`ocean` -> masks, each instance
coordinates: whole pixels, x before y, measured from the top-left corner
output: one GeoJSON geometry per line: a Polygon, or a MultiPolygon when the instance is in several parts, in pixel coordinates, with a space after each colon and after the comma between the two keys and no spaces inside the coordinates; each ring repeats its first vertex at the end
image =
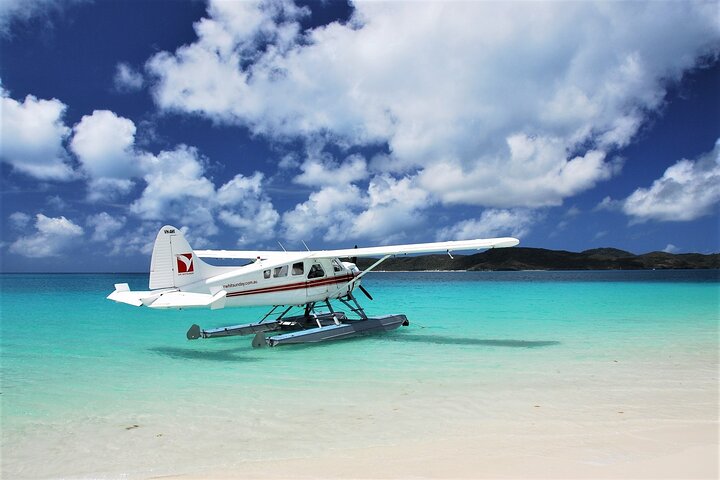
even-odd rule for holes
{"type": "MultiPolygon", "coordinates": [[[[609,434],[631,418],[637,428],[651,421],[666,426],[689,422],[717,422],[720,301],[720,271],[516,272],[427,272],[367,274],[363,284],[375,298],[372,302],[357,293],[368,314],[406,313],[411,325],[392,332],[321,344],[252,349],[250,336],[186,341],[185,332],[194,323],[209,328],[259,320],[266,308],[161,311],[118,304],[105,299],[116,283],[128,282],[132,289],[147,289],[147,274],[0,274],[2,478],[145,478],[149,476],[235,472],[249,462],[267,462],[277,458],[304,458],[326,452],[394,445],[407,441],[426,441],[489,439],[499,430],[508,443],[514,434],[530,435],[540,408],[559,445],[577,440],[584,430],[596,428],[609,434]]],[[[583,461],[608,462],[618,453],[590,449],[583,461]]]]}

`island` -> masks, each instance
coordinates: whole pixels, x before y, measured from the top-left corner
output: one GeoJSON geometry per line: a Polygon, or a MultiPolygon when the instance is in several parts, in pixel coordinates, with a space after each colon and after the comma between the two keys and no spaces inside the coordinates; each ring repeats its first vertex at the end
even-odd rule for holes
{"type": "MultiPolygon", "coordinates": [[[[720,269],[720,253],[706,254],[693,253],[675,254],[657,251],[638,255],[615,248],[599,248],[576,252],[524,247],[513,248],[493,249],[471,255],[441,254],[414,256],[400,256],[388,259],[378,267],[376,271],[494,271],[545,270],[626,270],[679,269],[720,269]]],[[[357,265],[363,271],[378,260],[373,258],[357,258],[357,265]]]]}

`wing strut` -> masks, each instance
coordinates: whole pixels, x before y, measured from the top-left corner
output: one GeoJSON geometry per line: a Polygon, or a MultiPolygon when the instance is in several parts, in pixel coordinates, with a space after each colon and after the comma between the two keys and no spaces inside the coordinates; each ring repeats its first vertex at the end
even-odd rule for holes
{"type": "Polygon", "coordinates": [[[388,254],[383,257],[379,260],[374,263],[369,267],[363,271],[357,276],[347,283],[347,287],[351,287],[353,284],[359,280],[366,274],[372,270],[387,259],[394,255],[388,254]]]}

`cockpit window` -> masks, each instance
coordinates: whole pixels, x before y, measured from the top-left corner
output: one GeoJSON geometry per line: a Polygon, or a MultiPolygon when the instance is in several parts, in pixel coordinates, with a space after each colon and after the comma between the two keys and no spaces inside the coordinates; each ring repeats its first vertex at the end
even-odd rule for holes
{"type": "Polygon", "coordinates": [[[299,263],[294,263],[292,267],[292,275],[302,275],[304,272],[304,266],[303,262],[297,262],[299,263]]]}
{"type": "Polygon", "coordinates": [[[340,272],[344,269],[343,268],[341,264],[338,259],[333,259],[332,262],[334,272],[340,272]]]}
{"type": "Polygon", "coordinates": [[[311,267],[307,277],[308,279],[317,278],[325,276],[325,272],[320,264],[313,264],[311,267]]]}
{"type": "Polygon", "coordinates": [[[265,279],[269,279],[271,276],[271,270],[269,269],[263,271],[263,275],[265,279]]]}
{"type": "Polygon", "coordinates": [[[284,265],[284,266],[277,267],[274,269],[273,276],[277,278],[278,277],[283,277],[287,276],[288,272],[288,265],[284,265]]]}

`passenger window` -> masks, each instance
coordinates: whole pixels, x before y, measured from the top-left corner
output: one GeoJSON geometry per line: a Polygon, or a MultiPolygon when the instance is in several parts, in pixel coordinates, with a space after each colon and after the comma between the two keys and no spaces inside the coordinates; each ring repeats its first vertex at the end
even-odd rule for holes
{"type": "Polygon", "coordinates": [[[299,263],[294,263],[292,267],[292,275],[302,275],[304,272],[304,266],[303,262],[297,262],[299,263]]]}
{"type": "Polygon", "coordinates": [[[271,270],[269,269],[265,270],[264,269],[263,275],[265,279],[269,279],[271,276],[271,270]]]}
{"type": "Polygon", "coordinates": [[[285,266],[276,267],[274,270],[273,276],[277,278],[278,277],[283,277],[287,276],[288,272],[288,265],[283,265],[285,266]]]}
{"type": "Polygon", "coordinates": [[[333,259],[332,262],[334,272],[341,272],[343,269],[342,265],[340,263],[337,259],[333,259]]]}
{"type": "Polygon", "coordinates": [[[325,273],[321,265],[317,264],[313,264],[310,269],[309,273],[308,274],[308,279],[315,278],[317,278],[325,276],[325,273]]]}

